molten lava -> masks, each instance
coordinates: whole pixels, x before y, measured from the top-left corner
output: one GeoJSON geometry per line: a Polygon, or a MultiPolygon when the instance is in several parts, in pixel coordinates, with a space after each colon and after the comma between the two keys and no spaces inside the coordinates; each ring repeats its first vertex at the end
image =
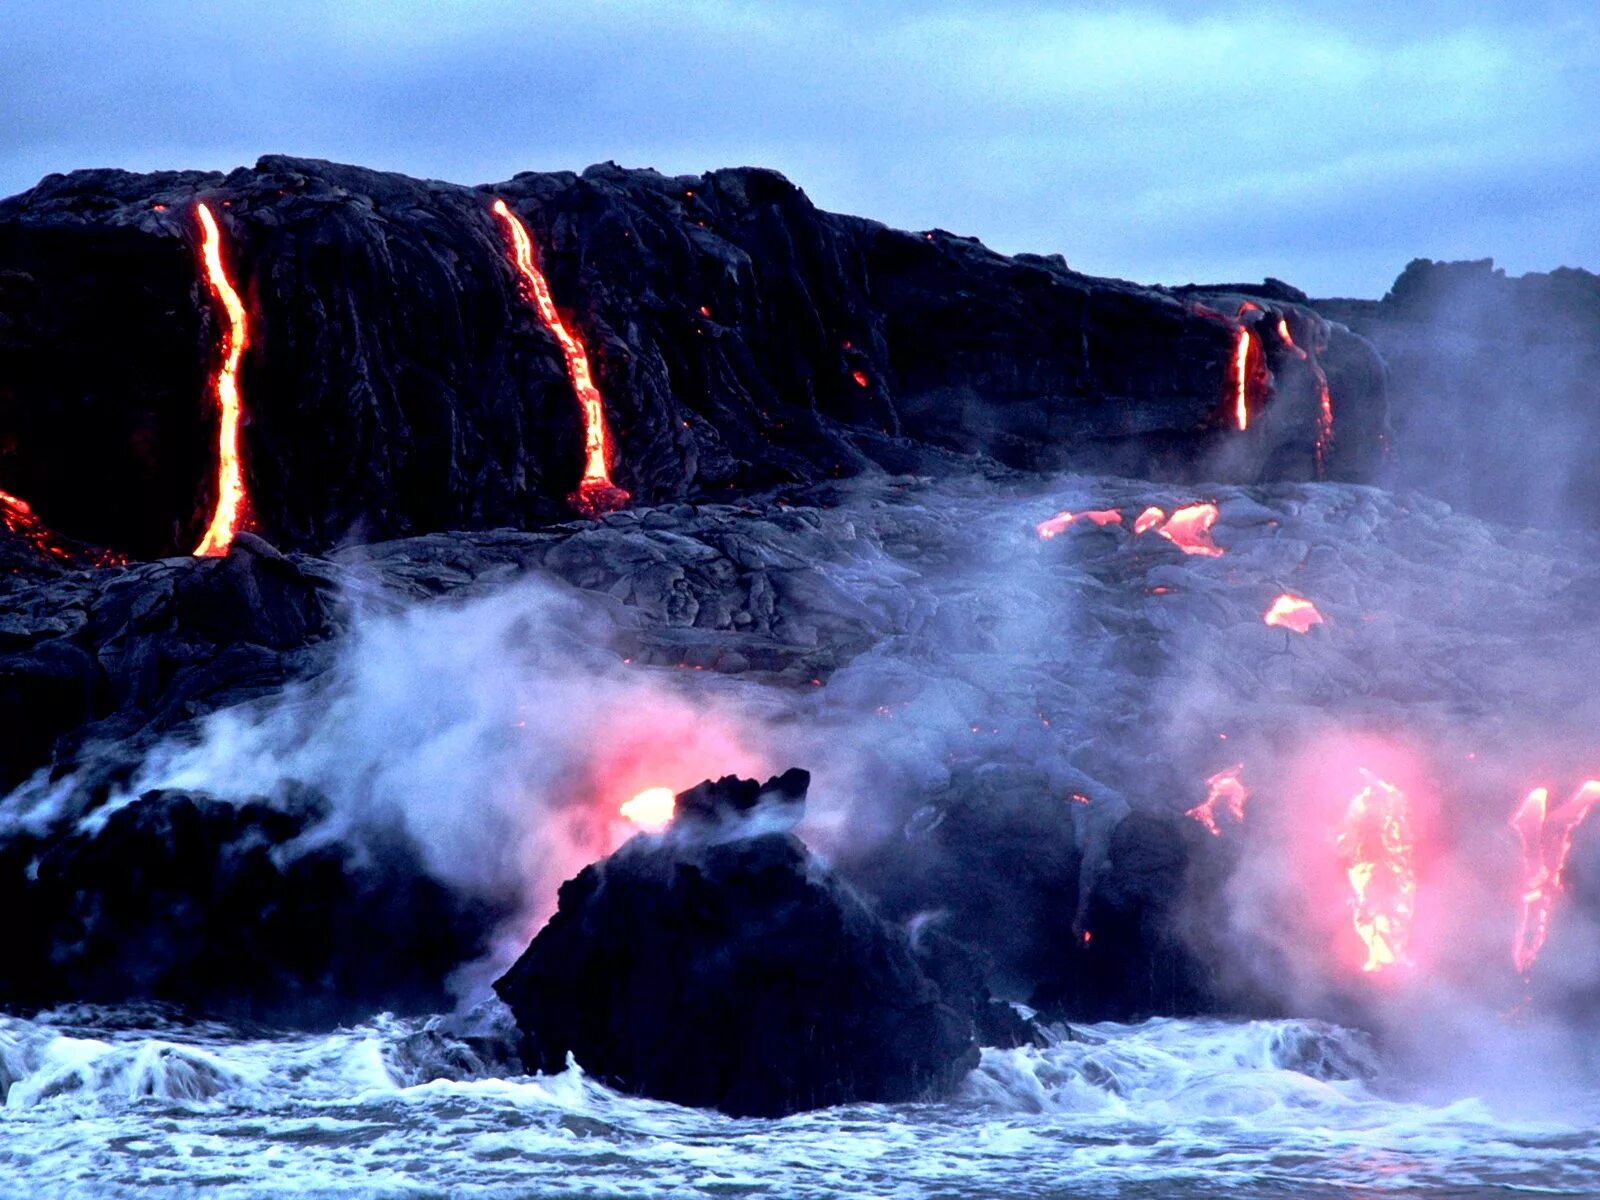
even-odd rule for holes
{"type": "Polygon", "coordinates": [[[1324,619],[1313,602],[1285,592],[1277,597],[1263,616],[1264,624],[1287,628],[1301,634],[1307,633],[1312,626],[1324,623],[1324,619]]]}
{"type": "Polygon", "coordinates": [[[670,787],[652,787],[642,791],[620,806],[619,814],[646,832],[660,833],[670,824],[675,813],[675,794],[670,787]]]}
{"type": "Polygon", "coordinates": [[[1519,973],[1529,972],[1547,939],[1553,907],[1563,888],[1563,874],[1576,831],[1600,796],[1600,781],[1590,779],[1564,804],[1549,813],[1547,788],[1533,788],[1509,821],[1520,840],[1522,859],[1521,913],[1513,947],[1513,960],[1519,973]]]}
{"type": "Polygon", "coordinates": [[[1278,332],[1283,343],[1311,368],[1317,383],[1319,395],[1319,407],[1317,431],[1315,445],[1315,459],[1319,477],[1326,476],[1326,462],[1333,438],[1333,413],[1328,379],[1315,353],[1302,348],[1293,340],[1286,317],[1278,320],[1278,332]]]}
{"type": "Polygon", "coordinates": [[[1165,511],[1158,507],[1152,506],[1142,511],[1136,519],[1134,526],[1134,534],[1140,535],[1159,527],[1166,518],[1165,511]]]}
{"type": "Polygon", "coordinates": [[[1211,503],[1197,503],[1177,509],[1157,531],[1178,546],[1185,554],[1218,557],[1225,552],[1213,543],[1210,531],[1219,516],[1217,506],[1211,503]]]}
{"type": "Polygon", "coordinates": [[[1217,810],[1220,803],[1235,822],[1242,822],[1249,792],[1240,779],[1243,768],[1242,762],[1215,774],[1207,779],[1207,796],[1202,803],[1187,811],[1185,815],[1199,821],[1214,836],[1221,836],[1217,810]]]}
{"type": "Polygon", "coordinates": [[[1336,845],[1350,885],[1354,928],[1367,948],[1363,971],[1374,973],[1409,962],[1407,950],[1416,897],[1415,842],[1407,798],[1401,790],[1362,769],[1365,785],[1350,801],[1336,845]]]}
{"type": "Polygon", "coordinates": [[[511,239],[515,263],[526,290],[547,330],[554,336],[562,349],[571,385],[580,403],[585,429],[585,457],[583,474],[577,489],[567,499],[577,511],[593,516],[618,509],[629,501],[629,493],[614,484],[610,477],[610,446],[602,398],[595,386],[584,342],[564,324],[555,305],[546,278],[535,262],[531,237],[523,223],[501,199],[494,200],[493,212],[503,221],[511,239]]]}
{"type": "Polygon", "coordinates": [[[195,209],[202,233],[201,260],[210,291],[223,308],[226,318],[222,347],[222,359],[211,384],[219,410],[217,501],[206,533],[194,552],[198,556],[225,554],[246,515],[246,497],[240,456],[242,403],[237,376],[243,353],[250,343],[246,309],[229,278],[222,259],[221,232],[207,204],[198,203],[195,209]]]}
{"type": "Polygon", "coordinates": [[[1077,512],[1063,511],[1037,525],[1036,531],[1039,538],[1047,540],[1058,536],[1075,523],[1085,520],[1097,527],[1120,523],[1122,519],[1121,509],[1109,509],[1077,512]]]}
{"type": "Polygon", "coordinates": [[[1240,326],[1236,334],[1234,362],[1235,384],[1235,419],[1238,430],[1245,431],[1249,427],[1249,390],[1250,364],[1254,338],[1249,328],[1240,326]]]}
{"type": "Polygon", "coordinates": [[[62,561],[68,561],[74,556],[39,519],[24,500],[0,490],[0,524],[11,533],[26,541],[41,553],[62,561]]]}

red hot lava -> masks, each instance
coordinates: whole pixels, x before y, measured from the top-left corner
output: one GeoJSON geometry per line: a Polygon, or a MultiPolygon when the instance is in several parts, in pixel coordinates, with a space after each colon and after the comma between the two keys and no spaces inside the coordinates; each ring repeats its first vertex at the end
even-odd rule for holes
{"type": "Polygon", "coordinates": [[[217,500],[213,515],[195,556],[225,555],[246,515],[246,496],[242,472],[240,430],[243,404],[238,383],[238,371],[244,351],[250,343],[247,312],[228,275],[222,259],[222,237],[216,221],[207,204],[198,203],[195,210],[201,231],[201,262],[210,291],[223,308],[226,318],[222,347],[222,360],[211,382],[219,413],[217,500]]]}
{"type": "Polygon", "coordinates": [[[1309,351],[1301,347],[1294,341],[1286,318],[1280,318],[1277,326],[1280,339],[1294,354],[1308,365],[1312,371],[1318,387],[1319,397],[1319,408],[1315,450],[1315,460],[1319,477],[1325,476],[1327,456],[1332,445],[1333,433],[1333,413],[1328,379],[1314,351],[1309,351]]]}
{"type": "Polygon", "coordinates": [[[1277,597],[1263,616],[1265,625],[1287,628],[1301,634],[1307,633],[1312,626],[1323,624],[1324,619],[1313,602],[1285,592],[1277,597]]]}
{"type": "Polygon", "coordinates": [[[1350,800],[1336,844],[1349,883],[1354,928],[1367,949],[1363,970],[1372,974],[1410,962],[1407,952],[1416,898],[1415,842],[1408,799],[1401,790],[1363,769],[1364,787],[1350,800]]]}
{"type": "Polygon", "coordinates": [[[676,796],[670,787],[659,786],[644,789],[620,806],[619,814],[645,832],[660,833],[669,825],[675,814],[676,796]]]}
{"type": "Polygon", "coordinates": [[[1249,791],[1240,779],[1244,765],[1240,763],[1216,773],[1207,780],[1208,789],[1206,799],[1199,805],[1187,811],[1185,815],[1198,821],[1214,836],[1222,836],[1217,817],[1219,803],[1235,822],[1242,822],[1249,791]]]}
{"type": "Polygon", "coordinates": [[[61,561],[70,561],[73,556],[72,551],[60,542],[50,530],[43,524],[25,501],[4,491],[0,491],[0,523],[6,530],[28,542],[38,552],[61,561]]]}
{"type": "Polygon", "coordinates": [[[1210,530],[1218,518],[1217,505],[1210,503],[1197,503],[1177,509],[1157,531],[1175,544],[1186,554],[1218,558],[1225,552],[1212,541],[1210,530]]]}
{"type": "Polygon", "coordinates": [[[1600,781],[1590,779],[1566,802],[1552,812],[1548,811],[1548,789],[1541,787],[1531,790],[1509,821],[1521,844],[1522,864],[1521,913],[1512,951],[1516,969],[1523,974],[1531,969],[1547,939],[1553,907],[1563,888],[1563,874],[1576,831],[1600,796],[1600,781]]]}
{"type": "Polygon", "coordinates": [[[535,261],[531,237],[521,219],[500,199],[494,201],[493,212],[502,220],[511,239],[515,264],[526,290],[547,330],[555,337],[562,350],[571,384],[581,406],[585,431],[585,458],[583,475],[577,488],[567,499],[576,510],[594,516],[620,508],[631,499],[628,492],[614,484],[609,475],[611,452],[602,398],[595,385],[585,345],[579,336],[567,328],[554,303],[547,281],[535,261]]]}
{"type": "Polygon", "coordinates": [[[1248,327],[1242,325],[1237,329],[1234,359],[1235,389],[1235,422],[1240,431],[1247,431],[1249,423],[1249,386],[1250,370],[1254,339],[1252,332],[1248,327]]]}
{"type": "Polygon", "coordinates": [[[1097,527],[1120,523],[1122,519],[1121,509],[1108,509],[1077,512],[1063,511],[1036,525],[1036,531],[1039,538],[1047,540],[1058,536],[1075,523],[1086,521],[1097,527]]]}

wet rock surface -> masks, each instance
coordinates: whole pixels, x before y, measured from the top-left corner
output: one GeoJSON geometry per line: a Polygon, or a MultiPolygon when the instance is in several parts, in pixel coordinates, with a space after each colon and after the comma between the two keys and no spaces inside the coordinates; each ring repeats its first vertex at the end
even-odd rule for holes
{"type": "Polygon", "coordinates": [[[614,441],[614,478],[642,504],[729,499],[767,488],[883,470],[943,472],[983,456],[1018,468],[1117,471],[1163,478],[1304,479],[1316,476],[1317,388],[1300,351],[1324,357],[1338,430],[1324,474],[1363,478],[1386,421],[1381,367],[1365,342],[1323,319],[1286,285],[1168,290],[1078,274],[1057,255],[1004,256],[947,231],[908,232],[818,210],[799,188],[774,172],[746,167],[678,178],[608,164],[472,188],[312,160],[270,156],[231,173],[83,171],[49,177],[0,208],[0,486],[30,502],[53,530],[142,558],[194,549],[215,499],[215,414],[207,383],[223,330],[196,265],[196,202],[216,212],[252,334],[240,370],[245,480],[255,527],[279,547],[314,550],[448,529],[525,528],[563,520],[583,463],[584,428],[558,345],[525,298],[492,202],[500,197],[528,226],[559,309],[585,340],[614,441]],[[1235,347],[1241,321],[1255,332],[1249,433],[1235,429],[1235,347]]]}
{"type": "Polygon", "coordinates": [[[562,887],[559,909],[495,989],[518,1018],[524,1063],[557,1072],[571,1054],[591,1073],[621,1090],[744,1116],[775,1116],[842,1103],[931,1099],[949,1091],[977,1062],[975,1008],[986,1001],[980,980],[947,968],[942,974],[950,996],[923,971],[906,934],[876,917],[866,901],[814,860],[793,835],[760,831],[764,806],[745,803],[764,791],[773,805],[800,803],[803,771],[765,785],[730,777],[690,791],[689,820],[658,837],[639,836],[562,887]]]}

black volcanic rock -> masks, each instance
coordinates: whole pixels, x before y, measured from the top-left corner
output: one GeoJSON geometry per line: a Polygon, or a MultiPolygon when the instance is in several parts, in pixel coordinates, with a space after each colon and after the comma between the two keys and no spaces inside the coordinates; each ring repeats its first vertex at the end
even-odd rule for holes
{"type": "Polygon", "coordinates": [[[827,480],[873,467],[930,473],[977,454],[1020,468],[1100,470],[1176,479],[1313,478],[1317,407],[1313,377],[1276,331],[1283,320],[1301,347],[1325,347],[1337,432],[1327,468],[1335,478],[1361,477],[1385,425],[1382,371],[1365,343],[1321,319],[1286,285],[1174,291],[1079,275],[1058,256],[1000,256],[969,237],[904,231],[817,210],[801,190],[770,170],[737,169],[678,179],[609,164],[471,188],[317,161],[271,156],[231,173],[83,171],[55,176],[0,204],[0,487],[26,499],[60,533],[140,557],[188,551],[197,543],[213,499],[216,419],[206,380],[219,355],[219,318],[196,268],[196,202],[209,203],[224,229],[227,262],[250,316],[251,342],[242,362],[245,476],[256,526],[278,546],[307,550],[444,529],[523,528],[565,518],[584,455],[582,423],[558,345],[523,297],[492,202],[502,197],[529,227],[557,304],[586,341],[616,447],[615,476],[639,503],[728,498],[769,486],[827,480]],[[1265,358],[1253,384],[1257,418],[1242,436],[1231,421],[1234,332],[1245,300],[1265,358]]]}
{"type": "Polygon", "coordinates": [[[1600,275],[1569,268],[1510,277],[1489,259],[1451,263],[1419,259],[1409,263],[1382,301],[1314,300],[1316,309],[1367,338],[1386,362],[1394,417],[1393,454],[1378,481],[1427,492],[1475,514],[1507,523],[1591,528],[1600,523],[1600,375],[1600,275]]]}
{"type": "Polygon", "coordinates": [[[9,915],[0,974],[0,1005],[35,1007],[74,1001],[114,1003],[136,1000],[169,1002],[199,1013],[305,1028],[365,1018],[375,1011],[430,1012],[450,1003],[444,983],[453,969],[485,952],[494,924],[506,915],[491,905],[453,893],[429,877],[412,845],[396,833],[296,843],[321,821],[326,809],[315,796],[234,804],[187,791],[151,792],[82,825],[68,824],[0,839],[0,904],[9,915]]]}
{"type": "MultiPolygon", "coordinates": [[[[523,1060],[532,1069],[559,1071],[571,1054],[586,1071],[623,1090],[738,1115],[773,1116],[851,1101],[903,1101],[938,1095],[977,1064],[974,1015],[980,1001],[968,976],[960,994],[946,996],[920,965],[905,934],[877,917],[859,896],[815,861],[794,836],[778,832],[707,841],[703,820],[656,837],[641,835],[562,886],[558,911],[495,989],[512,1009],[523,1034],[523,1060]]],[[[762,791],[785,789],[776,779],[762,791]]],[[[946,982],[960,977],[946,966],[946,982]]]]}

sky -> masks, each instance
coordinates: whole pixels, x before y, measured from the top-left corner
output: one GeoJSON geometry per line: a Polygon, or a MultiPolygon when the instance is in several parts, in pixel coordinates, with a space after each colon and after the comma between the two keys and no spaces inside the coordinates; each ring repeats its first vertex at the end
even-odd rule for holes
{"type": "Polygon", "coordinates": [[[129,3],[125,0],[0,1],[0,196],[23,190],[47,173],[91,166],[230,169],[270,152],[322,157],[465,183],[495,182],[522,170],[578,169],[606,159],[674,174],[751,164],[780,169],[821,206],[912,229],[947,228],[1006,252],[1062,253],[1077,270],[1165,284],[1282,278],[1316,295],[1380,296],[1410,258],[1492,258],[1512,272],[1600,264],[1600,0],[1496,3],[1354,0],[1318,6],[1231,2],[1054,5],[1006,0],[814,0],[430,0],[129,3]]]}

